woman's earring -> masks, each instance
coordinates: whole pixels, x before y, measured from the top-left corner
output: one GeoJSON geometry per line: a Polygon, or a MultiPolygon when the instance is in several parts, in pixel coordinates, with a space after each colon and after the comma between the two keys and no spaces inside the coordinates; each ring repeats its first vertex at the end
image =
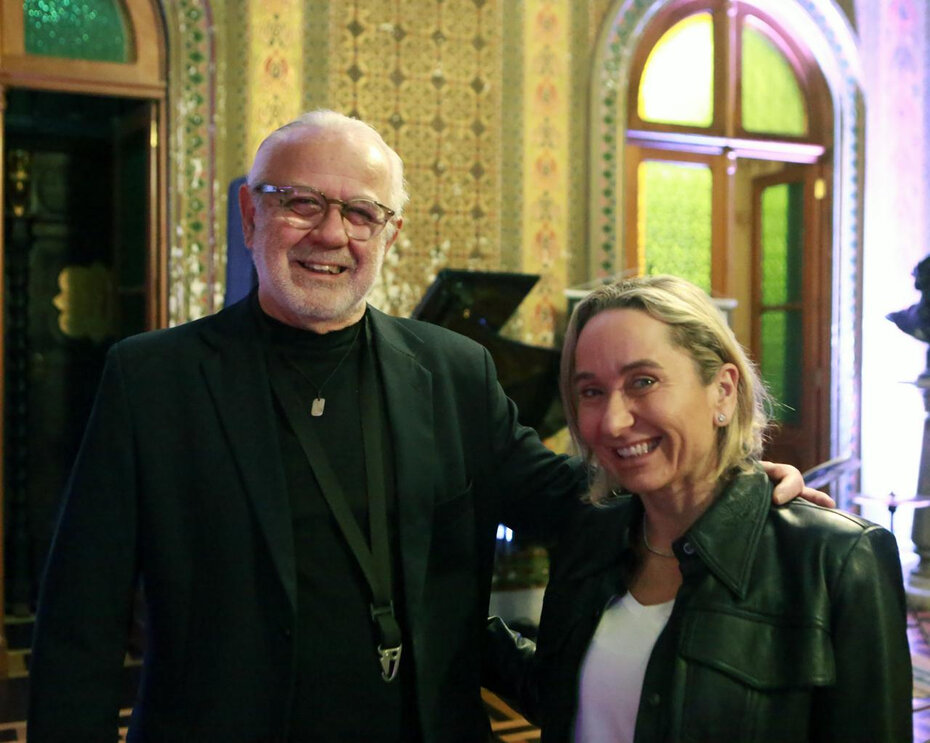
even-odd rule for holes
{"type": "Polygon", "coordinates": [[[726,416],[722,413],[718,413],[716,417],[716,420],[718,424],[722,425],[726,423],[726,416]]]}

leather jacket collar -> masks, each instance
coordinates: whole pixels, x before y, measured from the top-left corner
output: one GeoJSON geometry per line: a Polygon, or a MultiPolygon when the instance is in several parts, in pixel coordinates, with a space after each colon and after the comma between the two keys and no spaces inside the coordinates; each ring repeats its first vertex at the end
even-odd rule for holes
{"type": "Polygon", "coordinates": [[[736,475],[711,506],[675,545],[676,552],[684,564],[692,553],[698,555],[715,577],[741,598],[745,598],[759,541],[771,503],[772,484],[761,470],[736,475]]]}

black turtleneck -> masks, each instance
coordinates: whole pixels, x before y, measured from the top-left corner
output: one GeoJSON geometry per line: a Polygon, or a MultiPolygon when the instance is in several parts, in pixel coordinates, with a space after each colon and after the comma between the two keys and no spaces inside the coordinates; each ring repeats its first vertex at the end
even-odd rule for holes
{"type": "MultiPolygon", "coordinates": [[[[290,730],[292,741],[366,741],[388,743],[416,741],[411,649],[406,637],[400,676],[389,685],[382,680],[376,654],[377,636],[369,612],[372,593],[331,512],[299,442],[276,400],[279,439],[290,500],[297,572],[297,680],[290,730]]],[[[325,399],[324,415],[312,418],[328,460],[341,485],[363,535],[369,534],[367,493],[359,391],[361,365],[375,350],[368,347],[363,320],[349,327],[322,335],[285,325],[264,314],[253,297],[253,305],[261,320],[269,363],[285,358],[283,365],[309,416],[313,399],[319,395],[325,399]]],[[[392,557],[395,608],[402,611],[402,580],[396,529],[397,522],[391,439],[386,422],[382,435],[392,557]]]]}

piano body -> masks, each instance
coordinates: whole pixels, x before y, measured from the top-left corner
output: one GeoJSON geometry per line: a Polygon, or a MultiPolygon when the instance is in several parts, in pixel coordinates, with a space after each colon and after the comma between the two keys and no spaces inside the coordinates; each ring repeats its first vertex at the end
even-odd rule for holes
{"type": "Polygon", "coordinates": [[[497,368],[498,376],[505,393],[517,404],[520,422],[535,429],[544,440],[565,426],[558,390],[559,350],[530,345],[502,337],[499,332],[538,280],[539,275],[499,272],[480,272],[452,269],[442,269],[410,316],[443,326],[473,339],[487,348],[497,368]]]}

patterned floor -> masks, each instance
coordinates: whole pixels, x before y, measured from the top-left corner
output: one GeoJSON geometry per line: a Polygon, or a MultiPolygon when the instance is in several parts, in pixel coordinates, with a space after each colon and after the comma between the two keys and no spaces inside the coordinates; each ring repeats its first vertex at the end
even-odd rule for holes
{"type": "Polygon", "coordinates": [[[914,743],[927,743],[930,739],[930,611],[921,611],[911,613],[908,629],[908,636],[911,649],[914,681],[913,715],[914,725],[914,743]]]}
{"type": "Polygon", "coordinates": [[[517,712],[495,695],[483,688],[482,696],[489,714],[491,724],[491,728],[496,740],[502,743],[528,743],[540,740],[540,731],[531,725],[517,712]]]}
{"type": "MultiPolygon", "coordinates": [[[[909,617],[908,636],[912,651],[914,674],[914,743],[930,743],[930,611],[913,612],[909,617]]],[[[26,743],[25,725],[22,719],[25,706],[27,680],[25,671],[28,661],[28,652],[21,650],[11,652],[11,678],[0,682],[0,743],[26,743]]],[[[500,743],[533,743],[539,740],[539,731],[531,725],[517,712],[496,696],[483,689],[482,694],[490,719],[495,738],[500,743]]],[[[120,715],[120,743],[124,742],[130,710],[125,708],[120,715]]],[[[8,623],[8,634],[12,647],[16,647],[15,639],[19,630],[26,631],[26,627],[18,628],[8,623]]],[[[133,675],[137,661],[127,657],[129,673],[133,675]]]]}
{"type": "MultiPolygon", "coordinates": [[[[533,743],[540,740],[540,732],[526,721],[522,716],[493,694],[482,689],[482,695],[490,717],[492,730],[498,743],[533,743]]],[[[25,722],[0,723],[0,743],[26,742],[25,722]]],[[[128,708],[120,711],[119,743],[124,743],[131,712],[128,708]]]]}

